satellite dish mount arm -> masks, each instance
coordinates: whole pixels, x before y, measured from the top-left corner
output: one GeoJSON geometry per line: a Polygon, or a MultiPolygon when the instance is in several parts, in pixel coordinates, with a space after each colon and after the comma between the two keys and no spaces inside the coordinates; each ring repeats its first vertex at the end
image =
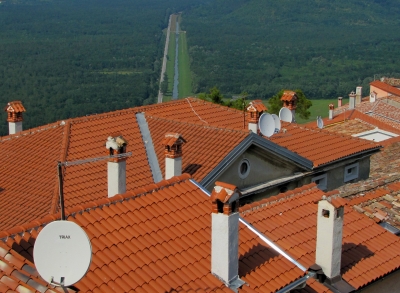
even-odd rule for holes
{"type": "Polygon", "coordinates": [[[64,287],[64,279],[66,278],[62,277],[60,279],[60,283],[59,283],[55,281],[54,282],[54,277],[52,277],[51,280],[51,282],[49,283],[53,284],[63,287],[64,287]]]}
{"type": "MultiPolygon", "coordinates": [[[[57,166],[58,170],[59,186],[60,210],[61,212],[61,220],[65,220],[65,213],[64,204],[63,185],[63,177],[62,168],[62,164],[59,160],[57,166]]],[[[63,279],[61,282],[63,283],[63,279]]]]}

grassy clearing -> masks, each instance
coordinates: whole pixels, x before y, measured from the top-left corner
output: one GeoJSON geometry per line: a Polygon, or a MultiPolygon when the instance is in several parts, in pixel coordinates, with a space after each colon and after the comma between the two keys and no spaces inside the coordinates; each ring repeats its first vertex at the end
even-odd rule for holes
{"type": "MultiPolygon", "coordinates": [[[[319,100],[310,100],[312,101],[312,105],[310,109],[309,110],[311,113],[310,118],[306,120],[301,118],[296,115],[296,122],[300,124],[308,123],[308,122],[312,121],[316,121],[317,116],[321,116],[323,118],[328,117],[329,113],[329,104],[333,103],[336,109],[337,107],[337,99],[321,99],[319,100]]],[[[343,99],[343,105],[347,103],[348,103],[348,99],[343,99]]],[[[268,100],[263,100],[264,104],[268,107],[268,100]]]]}
{"type": "Polygon", "coordinates": [[[186,97],[192,95],[192,88],[191,84],[192,82],[190,69],[189,64],[189,57],[186,38],[186,32],[182,32],[180,35],[179,46],[178,64],[179,70],[179,82],[178,86],[179,98],[186,97]]]}

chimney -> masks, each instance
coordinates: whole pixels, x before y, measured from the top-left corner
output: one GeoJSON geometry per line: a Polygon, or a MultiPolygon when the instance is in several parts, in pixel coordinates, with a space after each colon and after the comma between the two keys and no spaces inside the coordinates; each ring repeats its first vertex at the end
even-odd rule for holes
{"type": "Polygon", "coordinates": [[[167,133],[164,138],[162,142],[165,148],[165,180],[169,179],[174,176],[178,176],[182,174],[182,145],[186,142],[180,134],[176,133],[167,133]]]}
{"type": "Polygon", "coordinates": [[[349,109],[354,109],[355,107],[355,99],[356,95],[353,90],[349,95],[349,109]]]}
{"type": "Polygon", "coordinates": [[[248,108],[247,106],[248,120],[248,129],[257,134],[258,132],[258,123],[260,116],[264,113],[262,112],[267,111],[267,107],[263,104],[261,100],[255,100],[250,102],[248,108]]]}
{"type": "Polygon", "coordinates": [[[340,277],[342,250],[342,233],[344,210],[344,200],[340,198],[335,199],[327,198],[324,195],[318,204],[317,227],[316,258],[316,264],[320,266],[326,277],[331,280],[340,277]]]}
{"type": "Polygon", "coordinates": [[[288,108],[292,113],[293,121],[291,122],[295,122],[295,112],[297,105],[296,106],[298,98],[295,92],[293,91],[284,91],[284,92],[281,98],[281,101],[283,101],[283,107],[288,108]]]}
{"type": "Polygon", "coordinates": [[[338,97],[338,107],[341,107],[342,105],[342,100],[343,98],[342,97],[338,97]]]}
{"type": "Polygon", "coordinates": [[[238,257],[239,251],[239,212],[238,214],[240,192],[238,191],[237,187],[232,185],[217,181],[211,195],[212,207],[212,212],[211,216],[212,220],[211,233],[211,272],[228,287],[234,290],[240,287],[244,282],[239,279],[238,270],[239,272],[239,261],[238,257]]]}
{"type": "Polygon", "coordinates": [[[370,93],[370,103],[374,103],[376,101],[377,93],[374,91],[370,93]]]}
{"type": "Polygon", "coordinates": [[[334,110],[334,106],[335,105],[331,104],[329,106],[329,119],[332,120],[333,118],[334,110]]]}
{"type": "Polygon", "coordinates": [[[363,87],[359,86],[357,87],[356,88],[356,105],[361,103],[362,99],[362,88],[363,87]]]}
{"type": "MultiPolygon", "coordinates": [[[[121,194],[126,192],[126,158],[122,157],[110,157],[107,162],[108,166],[108,197],[112,197],[117,194],[121,194]]],[[[113,137],[114,136],[109,136],[106,143],[107,153],[109,156],[113,156],[122,154],[126,153],[126,149],[127,143],[123,137],[119,136],[113,137]]]]}
{"type": "Polygon", "coordinates": [[[5,109],[7,113],[7,120],[9,123],[9,134],[15,134],[18,132],[22,131],[22,124],[23,118],[22,113],[26,111],[24,107],[21,102],[22,101],[13,101],[8,103],[5,109]]]}

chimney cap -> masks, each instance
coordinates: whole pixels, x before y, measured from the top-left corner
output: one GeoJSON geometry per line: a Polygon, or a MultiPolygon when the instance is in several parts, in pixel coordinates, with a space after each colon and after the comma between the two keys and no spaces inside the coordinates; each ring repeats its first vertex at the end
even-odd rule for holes
{"type": "Polygon", "coordinates": [[[332,104],[329,104],[329,109],[332,110],[334,109],[334,104],[330,103],[332,104]]]}
{"type": "Polygon", "coordinates": [[[23,105],[21,101],[10,101],[12,102],[8,102],[6,108],[5,106],[5,111],[8,112],[14,112],[19,113],[26,112],[26,110],[23,105]]]}
{"type": "Polygon", "coordinates": [[[248,108],[247,106],[247,111],[257,112],[261,112],[266,111],[268,110],[266,106],[263,104],[261,100],[254,100],[250,102],[248,108]]]}
{"type": "Polygon", "coordinates": [[[173,146],[173,145],[186,143],[186,141],[182,136],[181,134],[177,133],[166,133],[164,139],[162,140],[162,144],[166,146],[173,146]]]}
{"type": "Polygon", "coordinates": [[[296,92],[288,90],[287,90],[285,91],[284,91],[282,96],[281,99],[283,101],[297,101],[298,98],[296,92]]]}
{"type": "Polygon", "coordinates": [[[211,196],[211,200],[214,202],[218,200],[223,203],[225,204],[226,203],[230,204],[239,199],[240,193],[237,187],[233,185],[226,183],[217,181],[216,183],[215,181],[215,186],[211,196]]]}

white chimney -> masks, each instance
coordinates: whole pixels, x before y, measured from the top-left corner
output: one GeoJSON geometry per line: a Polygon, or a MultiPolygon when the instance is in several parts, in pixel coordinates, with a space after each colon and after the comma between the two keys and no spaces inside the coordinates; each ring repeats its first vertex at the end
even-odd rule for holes
{"type": "Polygon", "coordinates": [[[317,227],[316,261],[316,264],[320,266],[328,279],[341,278],[340,275],[342,251],[342,233],[344,210],[344,200],[340,198],[327,200],[324,195],[322,200],[318,204],[317,227]]]}
{"type": "Polygon", "coordinates": [[[334,109],[334,105],[332,104],[330,104],[329,107],[329,119],[332,120],[333,118],[334,109]]]}
{"type": "Polygon", "coordinates": [[[174,176],[178,176],[182,174],[182,145],[186,142],[180,134],[176,133],[167,133],[164,138],[162,142],[165,148],[165,180],[172,178],[174,176]]]}
{"type": "Polygon", "coordinates": [[[338,107],[341,107],[342,105],[342,100],[343,98],[342,97],[338,97],[338,107]]]}
{"type": "Polygon", "coordinates": [[[355,99],[356,95],[353,90],[349,95],[349,109],[354,109],[355,107],[355,99]]]}
{"type": "Polygon", "coordinates": [[[238,275],[239,267],[239,261],[238,257],[239,251],[239,215],[238,211],[239,205],[239,198],[240,194],[236,186],[217,181],[211,195],[212,205],[211,248],[211,273],[232,289],[240,287],[244,282],[240,280],[238,275]]]}
{"type": "Polygon", "coordinates": [[[262,115],[264,111],[268,111],[265,105],[263,104],[261,100],[255,100],[250,102],[248,108],[247,106],[248,120],[248,129],[257,134],[258,132],[258,124],[260,116],[262,115]]]}
{"type": "Polygon", "coordinates": [[[377,93],[374,91],[370,93],[370,103],[374,103],[376,101],[377,93]]]}
{"type": "Polygon", "coordinates": [[[23,118],[22,113],[26,111],[24,107],[21,102],[22,101],[13,101],[8,103],[5,109],[7,113],[7,120],[9,123],[9,134],[15,134],[23,130],[22,125],[23,118]]]}
{"type": "MultiPolygon", "coordinates": [[[[108,174],[108,198],[115,196],[117,194],[122,194],[126,192],[126,157],[110,157],[107,162],[108,166],[107,172],[108,174]]],[[[120,155],[126,153],[126,149],[127,143],[122,136],[113,137],[111,136],[107,138],[106,147],[108,151],[108,155],[111,156],[120,155]]]]}
{"type": "Polygon", "coordinates": [[[356,88],[356,104],[360,104],[362,100],[362,88],[363,87],[359,86],[357,87],[356,88]]]}

